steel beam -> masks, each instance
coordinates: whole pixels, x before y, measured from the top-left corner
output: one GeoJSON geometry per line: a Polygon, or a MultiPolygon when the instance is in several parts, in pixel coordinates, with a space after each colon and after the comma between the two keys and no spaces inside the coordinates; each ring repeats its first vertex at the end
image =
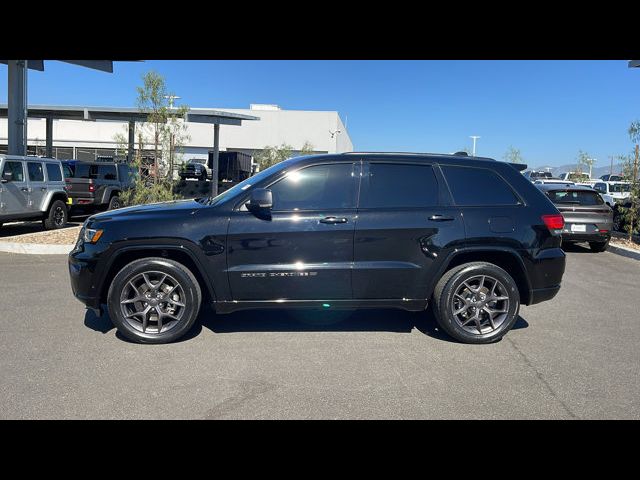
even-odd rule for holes
{"type": "Polygon", "coordinates": [[[49,158],[53,158],[53,151],[52,147],[53,139],[53,120],[51,117],[47,117],[45,121],[46,121],[46,149],[45,156],[49,158]]]}
{"type": "Polygon", "coordinates": [[[8,110],[8,153],[12,155],[26,155],[27,139],[27,60],[8,60],[8,97],[9,101],[8,110]]]}
{"type": "Polygon", "coordinates": [[[220,124],[214,124],[214,144],[213,155],[212,168],[211,191],[211,196],[213,197],[217,196],[218,192],[219,162],[219,134],[220,124]]]}
{"type": "Polygon", "coordinates": [[[133,161],[134,155],[135,131],[135,121],[129,121],[128,128],[128,145],[127,162],[130,163],[133,161]]]}

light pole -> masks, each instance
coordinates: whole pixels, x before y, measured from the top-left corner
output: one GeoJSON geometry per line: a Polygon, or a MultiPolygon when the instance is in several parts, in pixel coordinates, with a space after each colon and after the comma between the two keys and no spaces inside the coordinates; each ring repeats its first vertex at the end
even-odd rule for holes
{"type": "Polygon", "coordinates": [[[472,156],[476,157],[476,140],[482,137],[478,136],[471,136],[469,137],[473,139],[473,151],[472,156]]]}

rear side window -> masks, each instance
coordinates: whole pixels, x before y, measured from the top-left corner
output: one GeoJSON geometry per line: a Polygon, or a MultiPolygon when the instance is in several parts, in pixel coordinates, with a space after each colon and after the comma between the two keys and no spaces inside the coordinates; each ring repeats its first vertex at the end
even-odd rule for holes
{"type": "Polygon", "coordinates": [[[98,165],[98,178],[105,180],[117,180],[116,168],[115,165],[98,165]]]}
{"type": "Polygon", "coordinates": [[[598,193],[594,191],[581,191],[559,190],[554,190],[545,192],[554,204],[570,204],[586,206],[604,205],[604,201],[598,193]]]}
{"type": "Polygon", "coordinates": [[[44,181],[44,175],[42,163],[36,162],[28,162],[27,164],[28,174],[29,180],[36,182],[44,181]]]}
{"type": "Polygon", "coordinates": [[[380,163],[370,163],[369,168],[369,174],[363,182],[359,208],[408,207],[426,207],[438,205],[438,184],[431,165],[388,164],[380,163]]]}
{"type": "Polygon", "coordinates": [[[6,161],[3,170],[2,174],[11,172],[12,176],[12,181],[17,182],[24,182],[24,175],[23,166],[22,162],[6,161]]]}
{"type": "Polygon", "coordinates": [[[485,168],[481,168],[450,166],[441,166],[452,194],[456,205],[463,206],[482,206],[505,205],[515,205],[520,202],[509,185],[499,176],[494,172],[485,168]]]}
{"type": "Polygon", "coordinates": [[[46,166],[47,171],[48,181],[62,181],[62,173],[59,165],[51,163],[47,163],[46,166]]]}
{"type": "Polygon", "coordinates": [[[91,179],[96,179],[96,171],[95,166],[87,164],[77,163],[75,169],[74,177],[78,178],[91,179]]]}

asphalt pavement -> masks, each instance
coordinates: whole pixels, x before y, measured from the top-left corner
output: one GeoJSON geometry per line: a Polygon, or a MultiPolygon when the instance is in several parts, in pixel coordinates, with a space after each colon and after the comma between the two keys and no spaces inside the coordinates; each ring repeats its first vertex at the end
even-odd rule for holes
{"type": "Polygon", "coordinates": [[[99,318],[85,309],[71,294],[65,256],[0,254],[0,418],[5,419],[139,419],[220,419],[229,418],[252,419],[359,419],[363,418],[406,419],[640,419],[640,262],[606,252],[595,254],[578,245],[568,252],[567,268],[560,293],[554,300],[522,309],[514,329],[499,343],[478,346],[459,344],[440,332],[430,314],[385,310],[364,310],[356,312],[252,311],[216,316],[209,307],[203,310],[199,324],[182,341],[168,345],[137,345],[118,335],[106,314],[99,318]]]}

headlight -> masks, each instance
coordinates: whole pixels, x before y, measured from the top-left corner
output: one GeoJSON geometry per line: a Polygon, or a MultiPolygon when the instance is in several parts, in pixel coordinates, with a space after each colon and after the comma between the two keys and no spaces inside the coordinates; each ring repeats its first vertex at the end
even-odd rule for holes
{"type": "Polygon", "coordinates": [[[83,238],[84,242],[94,244],[99,240],[103,233],[103,229],[95,229],[85,228],[84,230],[84,234],[83,238]]]}

